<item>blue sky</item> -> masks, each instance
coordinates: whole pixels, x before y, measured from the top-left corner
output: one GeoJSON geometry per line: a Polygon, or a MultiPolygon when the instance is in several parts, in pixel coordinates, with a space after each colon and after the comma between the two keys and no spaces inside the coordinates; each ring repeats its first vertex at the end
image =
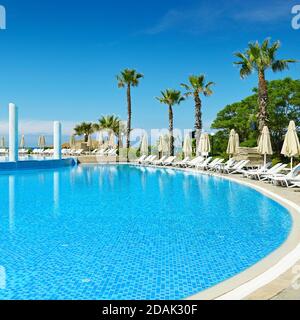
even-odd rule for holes
{"type": "MultiPolygon", "coordinates": [[[[102,115],[115,113],[126,120],[126,108],[125,91],[117,88],[115,76],[118,72],[126,67],[135,68],[146,76],[138,88],[133,90],[133,126],[145,129],[167,127],[168,121],[167,108],[154,99],[165,88],[179,88],[179,84],[185,81],[190,74],[204,73],[208,80],[216,82],[215,95],[203,100],[203,114],[205,126],[208,127],[218,111],[226,105],[249,95],[256,84],[256,75],[252,76],[246,80],[240,80],[238,71],[233,65],[234,60],[233,53],[244,49],[249,41],[262,40],[268,37],[282,42],[280,58],[300,58],[300,31],[293,30],[291,26],[291,8],[298,1],[242,1],[238,0],[200,1],[191,0],[113,1],[89,0],[82,1],[62,0],[21,0],[0,0],[0,4],[6,6],[7,16],[7,30],[0,30],[0,135],[6,132],[7,108],[8,102],[14,102],[20,107],[21,131],[27,134],[50,133],[52,120],[62,120],[64,124],[64,132],[69,134],[74,123],[82,121],[95,121],[102,115]]],[[[193,101],[190,100],[175,108],[175,126],[182,129],[194,127],[193,101]]],[[[275,74],[267,73],[268,80],[290,76],[299,79],[300,65],[296,65],[286,72],[275,74]]]]}

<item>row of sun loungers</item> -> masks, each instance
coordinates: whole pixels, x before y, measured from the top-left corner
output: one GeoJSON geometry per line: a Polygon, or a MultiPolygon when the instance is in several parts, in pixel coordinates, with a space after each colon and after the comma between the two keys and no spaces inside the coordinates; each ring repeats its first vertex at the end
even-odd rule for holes
{"type": "Polygon", "coordinates": [[[0,155],[7,155],[8,153],[8,149],[6,149],[2,148],[1,150],[0,148],[0,155]]]}
{"type": "MultiPolygon", "coordinates": [[[[109,149],[105,148],[107,149],[96,149],[91,152],[87,152],[82,149],[77,150],[73,149],[62,149],[61,151],[63,156],[78,156],[86,154],[89,154],[99,156],[117,156],[117,149],[109,149]]],[[[54,149],[53,149],[36,148],[32,150],[32,155],[41,156],[53,156],[54,152],[54,149]]],[[[19,154],[24,155],[29,154],[29,150],[27,149],[19,149],[19,154]]],[[[8,149],[0,149],[0,155],[8,155],[8,149]]]]}
{"type": "Polygon", "coordinates": [[[287,165],[285,164],[279,163],[270,168],[270,165],[267,165],[259,169],[246,172],[242,172],[245,177],[267,182],[275,185],[279,185],[293,188],[296,187],[300,187],[300,164],[297,165],[291,170],[286,174],[282,174],[283,170],[286,170],[287,165]]]}
{"type": "Polygon", "coordinates": [[[153,155],[147,156],[149,157],[143,156],[135,161],[136,164],[145,165],[170,166],[180,167],[185,168],[195,168],[201,170],[221,172],[228,173],[228,174],[241,173],[243,168],[247,166],[249,162],[248,160],[245,160],[237,162],[230,160],[224,163],[224,159],[219,158],[212,160],[212,157],[205,158],[201,156],[195,158],[191,160],[189,157],[187,157],[181,161],[176,161],[176,157],[172,156],[170,157],[164,156],[160,159],[157,159],[157,156],[153,155]]]}
{"type": "Polygon", "coordinates": [[[300,187],[300,164],[297,165],[286,174],[281,173],[287,168],[287,164],[279,163],[271,167],[271,163],[268,163],[264,166],[254,169],[249,169],[249,160],[236,161],[233,159],[228,160],[226,163],[224,159],[218,158],[212,160],[212,157],[205,158],[201,156],[191,159],[188,157],[180,161],[176,161],[176,157],[170,157],[164,156],[160,159],[157,159],[157,156],[152,155],[147,157],[143,156],[136,160],[135,163],[141,165],[171,166],[181,168],[193,168],[205,171],[211,171],[228,174],[241,174],[247,178],[254,179],[292,188],[295,187],[300,187]]]}

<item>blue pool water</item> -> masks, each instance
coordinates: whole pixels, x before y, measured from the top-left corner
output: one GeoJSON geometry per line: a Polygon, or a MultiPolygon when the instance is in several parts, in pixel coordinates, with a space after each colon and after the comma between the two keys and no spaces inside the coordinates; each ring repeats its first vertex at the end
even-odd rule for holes
{"type": "Polygon", "coordinates": [[[0,299],[177,299],[184,298],[217,284],[239,273],[257,262],[280,246],[288,236],[292,223],[289,213],[283,207],[253,190],[226,180],[170,170],[157,170],[123,165],[117,166],[103,166],[99,165],[57,169],[42,171],[21,171],[15,174],[1,173],[0,181],[0,299]]]}

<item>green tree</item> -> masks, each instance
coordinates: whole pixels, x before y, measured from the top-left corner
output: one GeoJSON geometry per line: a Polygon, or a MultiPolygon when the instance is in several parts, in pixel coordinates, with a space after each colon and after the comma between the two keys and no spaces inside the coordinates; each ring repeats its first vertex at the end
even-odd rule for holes
{"type": "Polygon", "coordinates": [[[77,136],[84,136],[84,141],[87,142],[88,142],[88,136],[94,132],[94,128],[92,123],[88,122],[83,122],[75,126],[74,131],[77,136]]]}
{"type": "MultiPolygon", "coordinates": [[[[220,154],[226,150],[226,146],[228,139],[230,130],[235,129],[240,135],[241,146],[255,147],[259,136],[259,132],[256,127],[257,126],[258,104],[258,88],[253,88],[253,95],[246,98],[241,101],[225,106],[218,114],[211,127],[219,130],[215,137],[216,145],[215,149],[220,154]]],[[[267,86],[269,94],[269,119],[268,124],[272,140],[274,152],[279,156],[286,131],[290,120],[294,120],[298,125],[300,122],[300,80],[294,80],[289,77],[284,79],[267,82],[267,86]]]]}
{"type": "Polygon", "coordinates": [[[118,86],[119,88],[123,88],[126,87],[127,89],[127,112],[128,116],[127,123],[126,142],[127,154],[127,160],[129,160],[130,137],[131,129],[132,110],[131,91],[131,87],[136,87],[139,85],[140,79],[144,78],[143,74],[137,72],[136,70],[132,69],[125,69],[117,76],[118,86]]]}
{"type": "Polygon", "coordinates": [[[174,127],[173,120],[174,122],[173,115],[173,107],[174,105],[178,105],[183,101],[185,100],[180,91],[171,89],[167,89],[167,90],[161,92],[161,97],[157,97],[156,99],[160,101],[160,103],[166,104],[169,108],[169,126],[170,146],[170,153],[173,157],[174,155],[174,137],[173,133],[174,127]]]}
{"type": "Polygon", "coordinates": [[[242,79],[248,76],[255,71],[258,73],[258,103],[259,107],[258,122],[259,131],[262,131],[262,128],[267,124],[268,118],[268,94],[267,83],[265,77],[265,71],[271,68],[273,72],[282,71],[288,68],[289,64],[296,62],[296,60],[290,59],[279,60],[275,57],[280,47],[280,43],[281,42],[277,41],[272,44],[269,39],[266,39],[261,45],[257,42],[248,44],[248,47],[244,53],[239,52],[234,55],[240,60],[234,63],[240,67],[240,75],[242,79]]]}
{"type": "Polygon", "coordinates": [[[195,107],[195,122],[196,140],[196,144],[198,145],[200,138],[202,127],[202,102],[200,96],[202,94],[205,96],[210,96],[214,93],[213,92],[211,88],[214,84],[213,82],[209,82],[207,83],[204,75],[197,76],[193,75],[189,77],[189,84],[181,84],[182,87],[185,88],[186,92],[185,94],[187,97],[192,96],[194,97],[195,107]]]}

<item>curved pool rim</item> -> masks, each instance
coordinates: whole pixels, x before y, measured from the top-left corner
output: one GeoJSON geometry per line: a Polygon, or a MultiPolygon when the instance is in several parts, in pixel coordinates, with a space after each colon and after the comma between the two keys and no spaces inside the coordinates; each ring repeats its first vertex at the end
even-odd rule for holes
{"type": "MultiPolygon", "coordinates": [[[[245,180],[240,180],[231,175],[224,175],[187,168],[164,167],[158,166],[147,166],[145,167],[158,168],[168,168],[177,171],[187,171],[199,175],[205,175],[220,179],[225,179],[238,184],[242,185],[247,188],[253,189],[262,194],[266,197],[273,200],[286,208],[292,219],[292,223],[290,232],[286,240],[276,249],[267,256],[242,272],[214,286],[193,295],[185,298],[187,300],[241,300],[275,280],[292,267],[296,262],[300,260],[300,233],[296,230],[300,230],[300,206],[294,202],[283,197],[267,189],[267,185],[264,187],[256,185],[250,181],[245,180]]],[[[140,166],[132,163],[119,163],[115,165],[123,164],[140,166]]]]}

